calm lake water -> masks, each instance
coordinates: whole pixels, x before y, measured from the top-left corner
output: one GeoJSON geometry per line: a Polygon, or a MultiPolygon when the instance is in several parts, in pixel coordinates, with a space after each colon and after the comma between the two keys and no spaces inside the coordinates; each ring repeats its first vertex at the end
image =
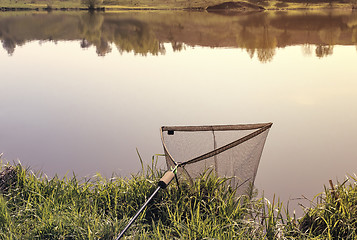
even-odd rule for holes
{"type": "Polygon", "coordinates": [[[1,72],[0,85],[0,151],[8,161],[19,161],[35,170],[41,170],[50,176],[75,172],[77,176],[92,176],[97,172],[109,177],[114,173],[124,176],[140,171],[140,163],[136,151],[137,147],[143,159],[149,163],[153,154],[163,153],[159,131],[161,125],[204,125],[273,122],[257,174],[256,187],[270,198],[275,194],[285,201],[303,195],[309,198],[322,191],[329,179],[343,181],[346,174],[355,174],[357,163],[357,13],[348,11],[330,12],[299,12],[260,13],[230,16],[203,12],[146,12],[89,14],[85,13],[0,13],[0,38],[3,47],[0,51],[1,72]]]}

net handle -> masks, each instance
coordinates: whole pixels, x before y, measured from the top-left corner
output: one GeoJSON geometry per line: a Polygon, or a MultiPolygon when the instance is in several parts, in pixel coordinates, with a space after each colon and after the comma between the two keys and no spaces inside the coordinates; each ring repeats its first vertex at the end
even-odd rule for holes
{"type": "Polygon", "coordinates": [[[262,133],[272,127],[272,123],[265,124],[259,124],[237,125],[225,125],[215,126],[192,127],[163,127],[161,132],[163,144],[166,151],[169,155],[170,159],[174,162],[175,165],[182,166],[200,161],[214,156],[247,141],[252,138],[262,133]],[[163,136],[162,132],[167,130],[186,131],[196,131],[200,128],[207,129],[202,131],[211,131],[215,129],[219,129],[223,131],[226,130],[247,130],[259,128],[256,126],[261,126],[258,130],[251,133],[239,139],[212,151],[182,163],[176,163],[170,154],[166,147],[166,145],[163,140],[163,136]],[[226,129],[228,126],[234,126],[235,128],[226,129]],[[185,129],[187,130],[178,130],[179,129],[185,129]],[[190,130],[193,128],[197,130],[190,130]]]}
{"type": "Polygon", "coordinates": [[[259,129],[267,126],[271,127],[272,123],[260,123],[256,124],[249,124],[229,125],[222,125],[202,126],[163,126],[160,131],[219,131],[240,130],[250,130],[259,129]]]}

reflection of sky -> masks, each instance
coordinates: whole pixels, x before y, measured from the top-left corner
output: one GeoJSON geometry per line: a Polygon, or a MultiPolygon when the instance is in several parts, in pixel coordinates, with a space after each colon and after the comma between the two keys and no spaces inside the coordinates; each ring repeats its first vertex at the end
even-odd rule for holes
{"type": "Polygon", "coordinates": [[[356,47],[335,46],[333,55],[322,58],[304,55],[300,46],[277,49],[276,54],[271,62],[262,65],[255,56],[252,60],[244,50],[236,49],[188,48],[180,52],[172,52],[170,45],[166,45],[166,55],[144,57],[126,53],[120,54],[115,50],[103,57],[98,57],[93,47],[83,51],[77,42],[42,43],[32,42],[16,49],[10,58],[2,48],[0,52],[2,76],[0,80],[1,89],[0,102],[0,150],[9,161],[19,158],[22,163],[36,169],[42,169],[49,175],[74,171],[79,175],[91,175],[98,171],[108,176],[113,172],[124,174],[138,171],[139,161],[135,150],[136,146],[146,161],[150,161],[152,155],[162,151],[158,127],[165,125],[195,125],[270,122],[274,123],[266,144],[256,181],[257,187],[268,195],[274,193],[283,198],[298,197],[304,194],[311,196],[323,190],[322,186],[330,179],[343,178],[345,174],[355,172],[357,123],[357,86],[355,66],[357,56],[356,47]]]}

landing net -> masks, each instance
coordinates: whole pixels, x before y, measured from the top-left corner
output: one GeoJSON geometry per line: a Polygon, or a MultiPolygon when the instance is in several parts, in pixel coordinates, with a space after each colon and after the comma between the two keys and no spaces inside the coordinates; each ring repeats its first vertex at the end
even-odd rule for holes
{"type": "Polygon", "coordinates": [[[237,195],[241,195],[246,193],[254,182],[265,142],[272,123],[266,123],[262,124],[219,125],[213,126],[175,126],[169,127],[165,126],[161,128],[161,136],[167,164],[169,168],[178,165],[178,175],[192,181],[201,175],[205,170],[210,169],[219,177],[227,177],[231,178],[230,184],[233,188],[237,188],[237,195]]]}

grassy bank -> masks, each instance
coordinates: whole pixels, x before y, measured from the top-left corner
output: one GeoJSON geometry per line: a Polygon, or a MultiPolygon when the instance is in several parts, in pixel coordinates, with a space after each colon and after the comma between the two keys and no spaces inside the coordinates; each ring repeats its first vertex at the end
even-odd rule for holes
{"type": "MultiPolygon", "coordinates": [[[[107,11],[136,10],[151,10],[170,9],[174,10],[185,9],[203,9],[223,2],[227,2],[227,0],[0,0],[0,10],[4,11],[25,10],[50,11],[55,10],[88,10],[89,7],[107,11]]],[[[357,0],[287,0],[244,0],[241,2],[246,2],[255,4],[269,10],[274,10],[281,9],[285,10],[298,9],[325,9],[344,8],[349,9],[357,7],[357,0]]]]}
{"type": "MultiPolygon", "coordinates": [[[[337,186],[332,194],[328,189],[317,198],[312,208],[307,210],[302,219],[291,216],[280,201],[269,202],[263,197],[249,196],[235,197],[234,191],[225,184],[229,179],[217,178],[207,171],[191,186],[181,181],[179,188],[174,182],[166,189],[160,191],[153,201],[127,232],[125,238],[130,239],[315,239],[357,239],[357,200],[356,179],[351,183],[346,182],[337,186]]],[[[154,165],[144,171],[127,179],[118,177],[107,179],[98,175],[92,179],[64,178],[55,177],[50,179],[40,173],[36,174],[18,164],[13,166],[3,166],[0,175],[0,239],[114,239],[157,186],[158,179],[163,175],[154,165]]]]}

